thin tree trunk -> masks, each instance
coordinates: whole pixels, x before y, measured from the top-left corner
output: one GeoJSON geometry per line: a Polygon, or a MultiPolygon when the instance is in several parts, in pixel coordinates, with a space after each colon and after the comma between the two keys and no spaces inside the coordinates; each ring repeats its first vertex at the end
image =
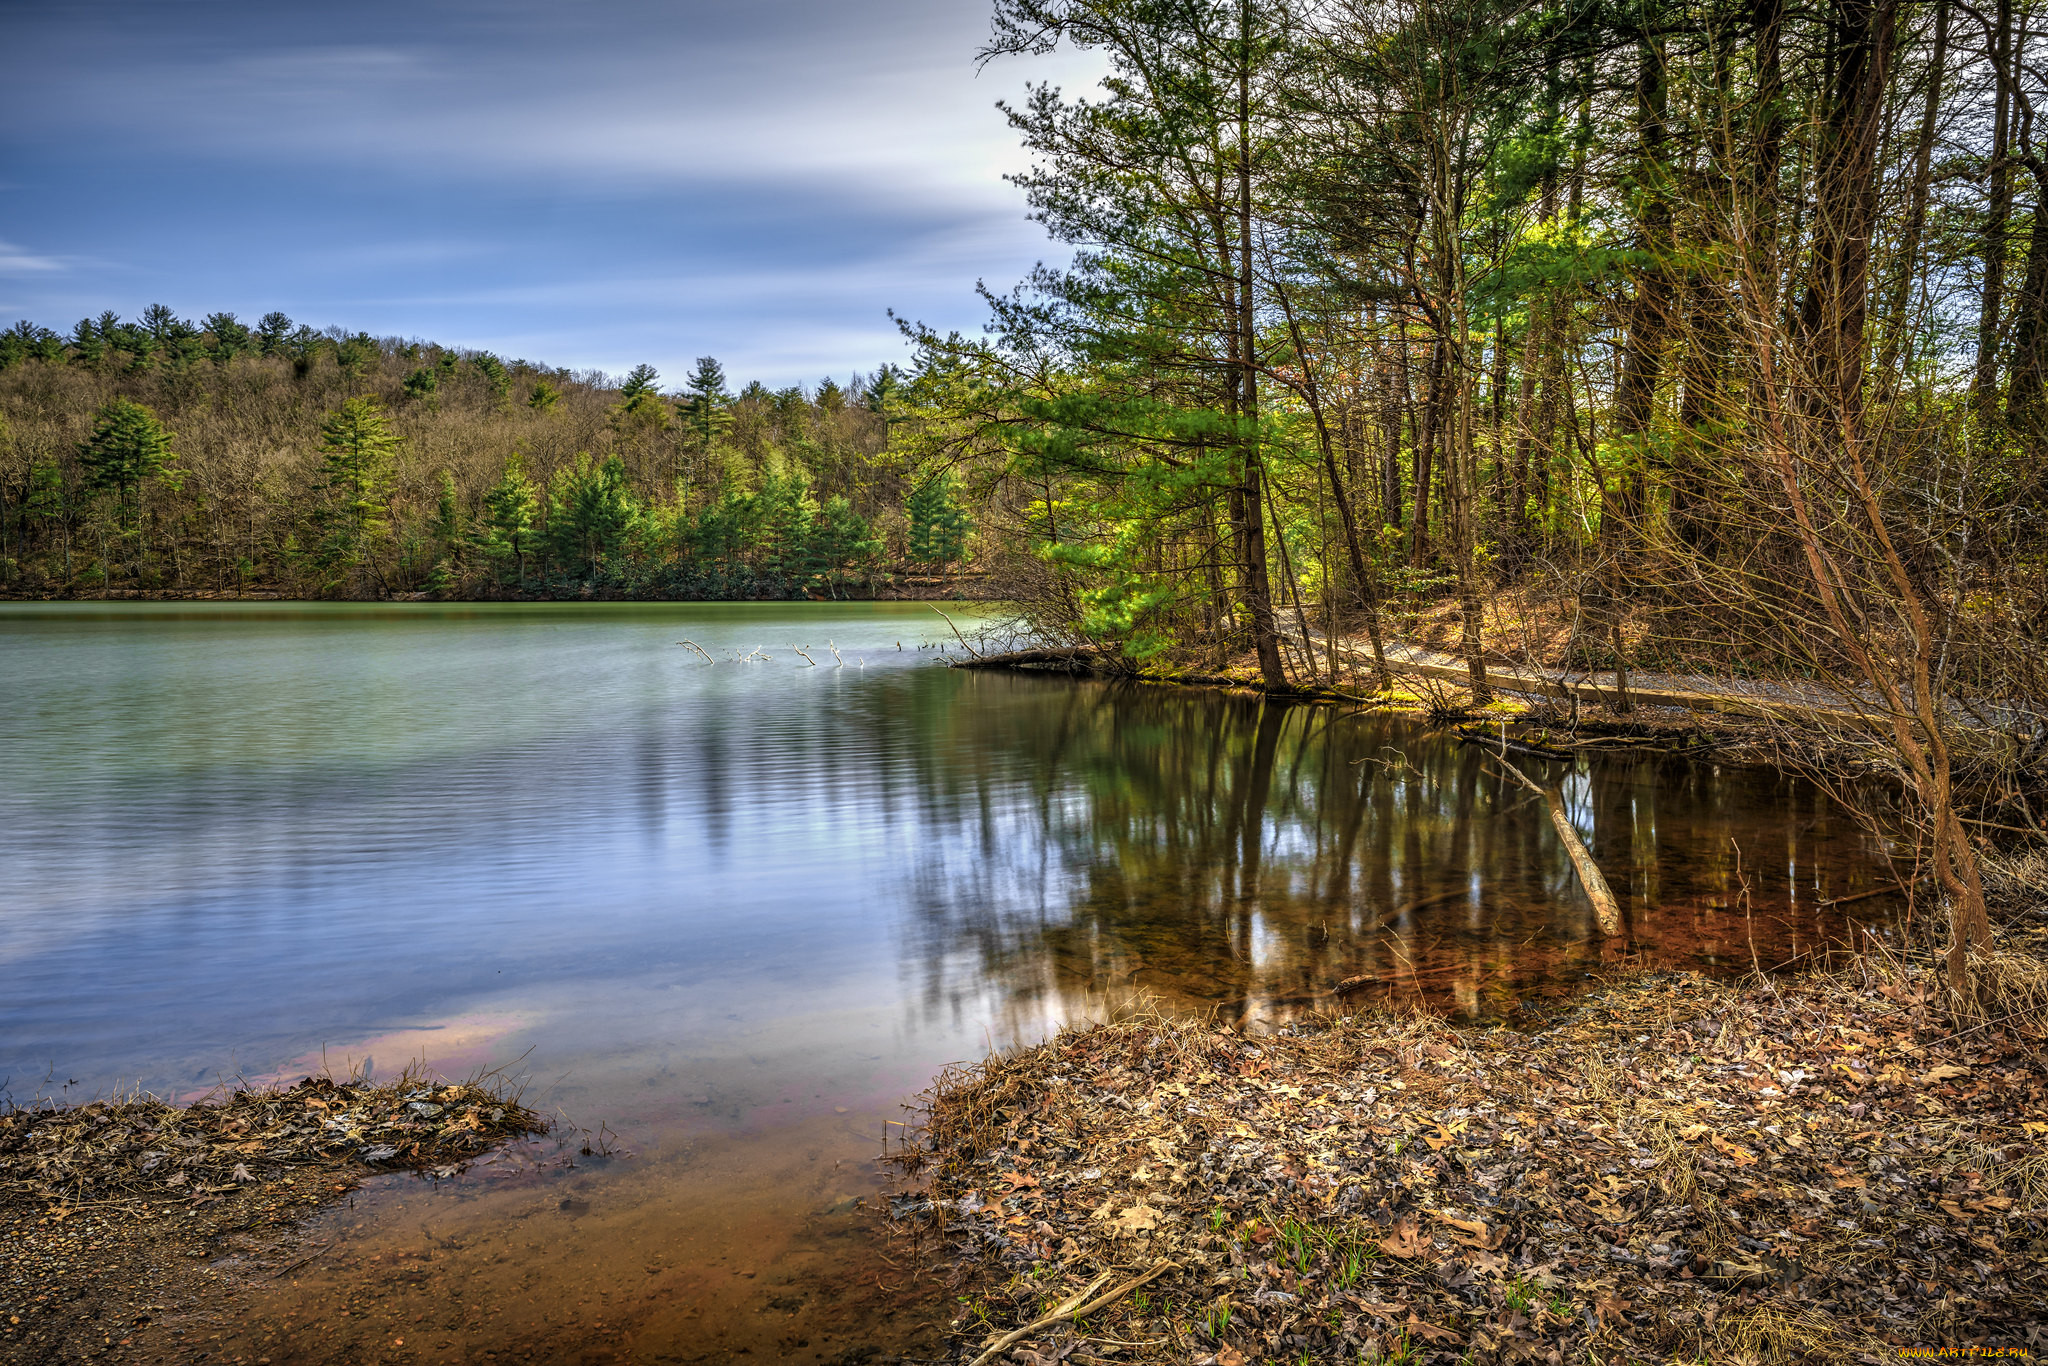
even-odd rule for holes
{"type": "Polygon", "coordinates": [[[1997,0],[1995,29],[1992,35],[1992,59],[1995,81],[1993,133],[1989,169],[1989,189],[1981,245],[1983,276],[1972,401],[1980,421],[1989,426],[1999,407],[1998,356],[2004,313],[2004,282],[2012,188],[2010,150],[2012,102],[2012,0],[1997,0]]]}
{"type": "Polygon", "coordinates": [[[1905,221],[1901,229],[1892,292],[1885,309],[1886,344],[1876,372],[1890,384],[1912,331],[1912,289],[1917,278],[1931,183],[1931,160],[1945,83],[1950,14],[1950,0],[1935,0],[1934,30],[1919,125],[1916,133],[1905,221]]]}
{"type": "Polygon", "coordinates": [[[1287,685],[1279,651],[1264,539],[1262,504],[1264,489],[1260,448],[1256,318],[1253,301],[1254,277],[1252,210],[1249,0],[1239,0],[1239,26],[1237,137],[1238,296],[1237,305],[1239,412],[1242,449],[1241,491],[1244,502],[1246,592],[1262,679],[1267,687],[1282,688],[1287,685]]]}

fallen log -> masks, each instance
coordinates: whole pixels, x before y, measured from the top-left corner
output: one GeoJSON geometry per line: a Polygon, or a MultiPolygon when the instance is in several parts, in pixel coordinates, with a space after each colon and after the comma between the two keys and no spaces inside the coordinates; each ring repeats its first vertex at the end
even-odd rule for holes
{"type": "Polygon", "coordinates": [[[1494,750],[1503,749],[1507,752],[1527,757],[1556,761],[1570,761],[1574,756],[1570,753],[1503,736],[1490,736],[1481,732],[1459,727],[1458,734],[1462,743],[1475,744],[1494,750]]]}
{"type": "Polygon", "coordinates": [[[966,669],[995,669],[1040,668],[1063,666],[1070,672],[1095,671],[1102,651],[1094,646],[1074,647],[1038,647],[976,656],[968,659],[952,661],[951,667],[966,669]]]}

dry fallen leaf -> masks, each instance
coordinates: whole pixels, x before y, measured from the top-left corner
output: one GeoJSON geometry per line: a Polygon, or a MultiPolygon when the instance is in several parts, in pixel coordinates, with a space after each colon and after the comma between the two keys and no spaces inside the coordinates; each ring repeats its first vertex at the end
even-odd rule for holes
{"type": "Polygon", "coordinates": [[[1447,1341],[1454,1342],[1461,1341],[1454,1331],[1427,1324],[1412,1315],[1404,1326],[1411,1337],[1419,1337],[1427,1341],[1436,1342],[1447,1341]]]}
{"type": "Polygon", "coordinates": [[[1405,1258],[1421,1257],[1433,1251],[1434,1246],[1428,1235],[1420,1231],[1418,1221],[1411,1215],[1400,1220],[1390,1232],[1379,1239],[1380,1247],[1390,1256],[1405,1258]]]}
{"type": "Polygon", "coordinates": [[[1941,1065],[1931,1069],[1914,1080],[1921,1085],[1929,1085],[1952,1079],[1969,1076],[1969,1068],[1947,1065],[1941,1065]]]}
{"type": "Polygon", "coordinates": [[[1741,1166],[1753,1165],[1758,1159],[1755,1154],[1740,1146],[1730,1142],[1716,1133],[1711,1140],[1711,1145],[1741,1166]]]}
{"type": "Polygon", "coordinates": [[[1149,1232],[1158,1228],[1158,1211],[1142,1203],[1131,1207],[1113,1222],[1113,1226],[1122,1232],[1131,1233],[1149,1232]]]}

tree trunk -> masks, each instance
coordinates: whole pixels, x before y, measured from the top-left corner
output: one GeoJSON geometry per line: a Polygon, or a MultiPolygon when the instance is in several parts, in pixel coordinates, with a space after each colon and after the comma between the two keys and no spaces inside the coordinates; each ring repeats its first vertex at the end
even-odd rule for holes
{"type": "Polygon", "coordinates": [[[1264,537],[1264,485],[1260,446],[1252,211],[1249,0],[1240,0],[1240,48],[1237,75],[1237,205],[1238,230],[1237,333],[1240,441],[1242,450],[1241,487],[1247,600],[1262,680],[1268,688],[1286,688],[1287,682],[1280,657],[1264,537]]]}
{"type": "Polygon", "coordinates": [[[1987,208],[1982,231],[1981,247],[1983,278],[1972,401],[1980,422],[1988,426],[1997,414],[1999,404],[1998,355],[2003,319],[2007,240],[2012,194],[2010,147],[2012,100],[2012,0],[1998,0],[1992,44],[1992,62],[1996,83],[1987,208]]]}
{"type": "Polygon", "coordinates": [[[1945,83],[1950,14],[1950,0],[1936,0],[1933,38],[1926,78],[1920,121],[1915,140],[1905,222],[1902,226],[1891,295],[1885,309],[1886,345],[1877,372],[1889,388],[1893,383],[1912,328],[1912,290],[1918,271],[1931,183],[1931,161],[1945,83]]]}

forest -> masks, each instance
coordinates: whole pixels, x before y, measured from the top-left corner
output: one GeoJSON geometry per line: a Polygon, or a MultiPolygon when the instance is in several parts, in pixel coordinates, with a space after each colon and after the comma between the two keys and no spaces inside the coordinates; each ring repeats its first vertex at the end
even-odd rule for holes
{"type": "Polygon", "coordinates": [[[650,365],[618,378],[336,328],[321,332],[272,312],[252,327],[223,312],[194,323],[157,304],[132,323],[106,312],[62,334],[24,320],[0,337],[0,588],[17,595],[274,592],[296,597],[626,596],[718,599],[866,595],[901,573],[945,571],[963,559],[970,525],[948,474],[917,476],[890,463],[885,409],[894,371],[774,391],[752,382],[733,395],[717,360],[703,357],[680,389],[667,393],[650,365]]]}
{"type": "Polygon", "coordinates": [[[1073,258],[988,299],[984,337],[906,327],[919,349],[892,438],[910,467],[960,471],[1000,580],[1046,634],[1138,669],[1243,669],[1268,689],[1388,687],[1390,645],[1427,625],[1463,663],[1468,707],[1492,697],[1490,669],[1607,670],[1621,714],[1635,669],[1818,692],[1859,715],[1834,738],[1906,794],[1898,822],[1955,918],[1949,980],[1961,988],[1967,949],[1989,943],[1979,854],[2048,832],[2048,265],[2038,8],[2024,0],[1775,0],[1511,4],[1477,0],[999,0],[985,64],[1021,63],[1066,46],[1096,53],[1110,74],[1085,98],[1039,83],[1006,112],[1033,165],[1016,179],[1037,218],[1073,258]]]}

